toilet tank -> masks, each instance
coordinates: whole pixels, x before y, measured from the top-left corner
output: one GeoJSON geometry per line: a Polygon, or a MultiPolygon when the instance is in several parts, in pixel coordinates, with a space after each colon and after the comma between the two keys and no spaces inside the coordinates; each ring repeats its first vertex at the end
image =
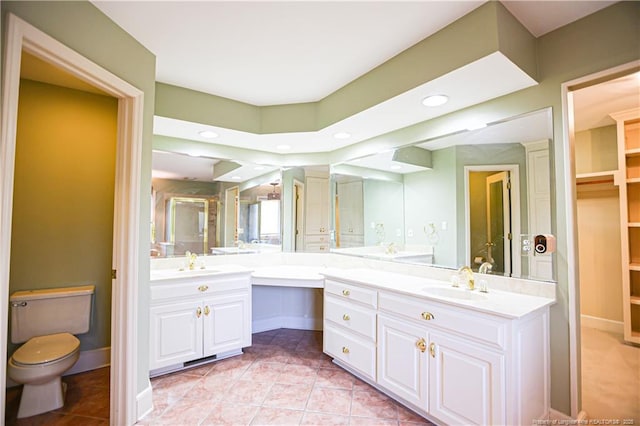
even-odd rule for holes
{"type": "Polygon", "coordinates": [[[13,343],[22,343],[35,336],[66,332],[73,334],[81,334],[89,331],[92,303],[92,296],[95,290],[95,285],[20,291],[14,293],[10,296],[11,316],[11,339],[13,343]]]}

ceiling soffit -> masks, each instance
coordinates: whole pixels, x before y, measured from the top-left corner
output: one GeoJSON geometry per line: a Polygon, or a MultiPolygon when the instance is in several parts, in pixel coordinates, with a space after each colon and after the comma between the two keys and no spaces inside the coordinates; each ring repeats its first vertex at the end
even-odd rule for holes
{"type": "Polygon", "coordinates": [[[155,116],[164,117],[259,134],[299,132],[314,132],[368,109],[497,52],[501,53],[512,63],[515,72],[526,73],[531,80],[535,80],[535,38],[498,2],[487,2],[480,7],[321,100],[317,102],[287,105],[257,106],[221,97],[161,83],[156,84],[155,116]]]}

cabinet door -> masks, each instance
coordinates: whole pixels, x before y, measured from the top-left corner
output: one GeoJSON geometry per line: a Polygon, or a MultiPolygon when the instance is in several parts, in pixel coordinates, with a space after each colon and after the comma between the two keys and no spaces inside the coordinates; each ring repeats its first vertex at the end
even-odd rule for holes
{"type": "Polygon", "coordinates": [[[383,314],[378,314],[378,355],[377,360],[378,384],[418,407],[428,410],[428,383],[429,379],[428,362],[428,332],[423,328],[411,325],[406,321],[398,321],[383,314]]]}
{"type": "Polygon", "coordinates": [[[219,353],[243,348],[251,344],[250,324],[249,309],[250,311],[249,297],[248,293],[232,295],[205,299],[203,308],[204,328],[204,337],[203,348],[204,356],[210,356],[219,353]]]}
{"type": "Polygon", "coordinates": [[[150,307],[151,328],[150,333],[150,369],[155,369],[181,363],[202,357],[202,305],[198,302],[187,302],[168,305],[150,307]]]}
{"type": "Polygon", "coordinates": [[[305,185],[306,192],[305,201],[305,234],[328,234],[329,220],[329,182],[328,178],[307,177],[305,185]]]}
{"type": "Polygon", "coordinates": [[[485,349],[481,346],[464,342],[433,331],[430,335],[431,343],[429,349],[430,353],[429,410],[430,414],[448,424],[484,425],[505,424],[505,417],[504,372],[505,374],[504,356],[485,349]]]}

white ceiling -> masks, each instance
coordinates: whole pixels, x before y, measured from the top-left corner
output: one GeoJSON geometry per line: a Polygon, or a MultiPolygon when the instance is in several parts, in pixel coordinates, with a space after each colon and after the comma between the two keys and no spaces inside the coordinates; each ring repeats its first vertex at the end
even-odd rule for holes
{"type": "MultiPolygon", "coordinates": [[[[192,2],[170,1],[93,1],[97,7],[157,56],[157,81],[258,105],[271,105],[318,101],[481,5],[485,1],[298,1],[280,2],[267,1],[202,1],[192,2]]],[[[168,136],[265,151],[298,153],[330,151],[536,84],[502,55],[497,53],[317,132],[264,135],[251,134],[160,117],[154,120],[154,133],[168,136]],[[443,107],[428,109],[420,104],[421,98],[432,93],[448,93],[451,101],[443,107]],[[208,128],[220,135],[212,140],[203,139],[196,133],[208,128]],[[331,136],[338,131],[348,131],[353,137],[337,141],[331,136]],[[490,78],[496,75],[497,68],[501,77],[498,85],[490,78]],[[278,150],[276,145],[290,145],[289,151],[278,150]]],[[[503,1],[504,5],[534,36],[538,37],[614,3],[616,1],[503,1]]],[[[472,134],[494,133],[502,127],[497,125],[472,134]]],[[[459,140],[470,133],[454,132],[457,139],[447,143],[464,143],[459,140]]],[[[523,126],[511,125],[515,130],[523,126]]]]}

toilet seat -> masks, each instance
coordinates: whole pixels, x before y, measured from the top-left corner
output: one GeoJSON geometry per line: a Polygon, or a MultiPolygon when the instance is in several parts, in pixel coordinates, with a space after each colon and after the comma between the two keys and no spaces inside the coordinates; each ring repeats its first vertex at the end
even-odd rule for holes
{"type": "Polygon", "coordinates": [[[79,349],[80,341],[73,335],[69,333],[58,333],[56,334],[33,337],[15,351],[11,358],[15,364],[24,366],[42,364],[57,361],[69,356],[79,349]]]}

